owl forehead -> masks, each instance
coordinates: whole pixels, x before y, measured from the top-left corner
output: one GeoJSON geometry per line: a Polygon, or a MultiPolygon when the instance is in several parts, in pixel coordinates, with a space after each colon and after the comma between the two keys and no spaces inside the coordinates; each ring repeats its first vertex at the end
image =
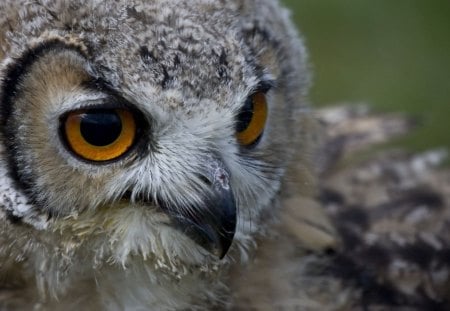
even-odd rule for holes
{"type": "Polygon", "coordinates": [[[249,89],[253,88],[257,78],[245,55],[245,50],[240,47],[236,38],[231,35],[218,38],[201,37],[197,39],[186,33],[179,34],[176,29],[169,29],[170,34],[161,34],[155,35],[151,30],[149,36],[124,36],[120,47],[105,45],[95,56],[93,62],[102,76],[117,89],[133,96],[154,98],[163,93],[177,90],[183,99],[177,104],[172,102],[172,108],[194,108],[197,103],[206,99],[228,108],[234,104],[239,95],[244,98],[249,89]]]}
{"type": "Polygon", "coordinates": [[[131,97],[145,98],[154,97],[168,90],[178,90],[182,99],[176,108],[196,109],[200,100],[207,99],[225,108],[232,106],[239,106],[250,90],[254,88],[261,73],[255,72],[257,67],[239,31],[239,21],[236,17],[236,9],[228,3],[201,0],[187,1],[133,1],[123,4],[94,0],[86,3],[78,1],[44,1],[40,4],[27,4],[21,14],[32,19],[33,23],[25,22],[20,30],[29,42],[29,37],[42,38],[55,36],[76,38],[86,45],[89,57],[97,73],[110,83],[114,88],[131,97]]]}

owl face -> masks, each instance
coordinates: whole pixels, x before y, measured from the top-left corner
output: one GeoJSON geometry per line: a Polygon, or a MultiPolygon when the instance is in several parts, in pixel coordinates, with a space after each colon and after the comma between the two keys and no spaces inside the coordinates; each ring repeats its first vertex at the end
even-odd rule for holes
{"type": "MultiPolygon", "coordinates": [[[[233,241],[241,244],[252,231],[251,221],[258,222],[263,212],[275,207],[281,178],[292,153],[284,151],[295,139],[293,100],[301,98],[304,86],[293,88],[289,79],[292,69],[303,64],[280,64],[286,49],[278,36],[256,22],[247,23],[246,17],[236,18],[237,6],[226,7],[206,1],[180,2],[176,1],[144,3],[126,6],[121,10],[110,10],[107,4],[93,1],[87,8],[76,2],[60,2],[43,6],[31,4],[19,10],[32,21],[14,24],[15,40],[5,40],[1,93],[1,128],[6,176],[25,199],[28,213],[45,217],[45,230],[74,235],[81,227],[86,240],[99,235],[110,237],[107,243],[122,243],[130,253],[156,253],[154,245],[160,245],[164,254],[170,253],[183,259],[194,250],[203,256],[224,257],[233,241]]],[[[12,208],[8,212],[19,220],[28,216],[12,208]]]]}

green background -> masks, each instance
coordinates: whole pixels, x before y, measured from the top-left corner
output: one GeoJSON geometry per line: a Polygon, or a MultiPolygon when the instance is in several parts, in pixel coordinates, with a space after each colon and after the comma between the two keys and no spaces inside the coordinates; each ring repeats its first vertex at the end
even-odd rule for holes
{"type": "Polygon", "coordinates": [[[314,76],[314,85],[310,98],[316,107],[339,103],[366,103],[379,111],[403,112],[419,120],[420,126],[410,134],[397,140],[396,143],[415,151],[444,146],[450,148],[450,0],[379,0],[375,1],[361,0],[283,0],[284,4],[293,10],[293,17],[302,32],[309,50],[314,76]]]}

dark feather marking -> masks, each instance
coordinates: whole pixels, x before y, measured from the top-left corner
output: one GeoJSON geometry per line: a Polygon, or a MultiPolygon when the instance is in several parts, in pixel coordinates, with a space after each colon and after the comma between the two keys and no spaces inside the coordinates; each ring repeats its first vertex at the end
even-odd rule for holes
{"type": "Polygon", "coordinates": [[[326,205],[333,204],[344,205],[345,203],[345,197],[340,193],[339,192],[329,188],[322,188],[320,191],[318,199],[322,203],[326,206],[326,205]]]}
{"type": "Polygon", "coordinates": [[[163,76],[163,78],[161,82],[161,87],[165,90],[173,79],[169,74],[165,66],[161,65],[163,76]]]}
{"type": "Polygon", "coordinates": [[[440,194],[430,189],[425,188],[421,187],[417,187],[406,192],[402,194],[406,198],[405,200],[406,202],[414,204],[415,206],[424,205],[431,208],[442,208],[444,205],[444,200],[440,194]]]}
{"type": "Polygon", "coordinates": [[[337,221],[342,223],[351,222],[352,226],[356,225],[357,226],[361,229],[367,229],[369,226],[369,221],[367,213],[365,212],[363,208],[359,207],[349,207],[337,216],[337,221]]]}
{"type": "Polygon", "coordinates": [[[433,310],[440,311],[449,310],[450,304],[449,300],[439,301],[432,300],[423,290],[418,295],[410,296],[403,293],[396,289],[394,285],[387,281],[380,278],[373,267],[367,265],[371,260],[360,263],[358,255],[353,253],[351,257],[341,254],[332,256],[332,260],[329,266],[323,272],[343,280],[347,284],[362,290],[360,303],[363,310],[385,310],[385,308],[407,308],[407,310],[433,310]]]}
{"type": "Polygon", "coordinates": [[[398,253],[402,258],[406,260],[417,264],[423,269],[427,269],[433,260],[437,252],[434,248],[427,244],[422,241],[416,241],[414,244],[405,246],[398,249],[398,253]]]}
{"type": "Polygon", "coordinates": [[[139,54],[144,63],[148,65],[155,63],[157,60],[156,58],[151,51],[149,51],[147,46],[141,46],[139,50],[139,54]]]}
{"type": "Polygon", "coordinates": [[[22,217],[19,217],[15,215],[11,212],[7,210],[6,212],[7,218],[11,223],[16,225],[21,224],[22,224],[22,217]]]}
{"type": "Polygon", "coordinates": [[[367,306],[372,303],[382,303],[391,306],[399,306],[402,302],[403,295],[396,292],[394,288],[388,284],[379,284],[379,283],[374,272],[361,265],[352,258],[357,256],[348,257],[342,254],[334,256],[332,263],[327,269],[327,273],[339,278],[357,287],[362,289],[362,304],[364,309],[367,309],[367,306]]]}

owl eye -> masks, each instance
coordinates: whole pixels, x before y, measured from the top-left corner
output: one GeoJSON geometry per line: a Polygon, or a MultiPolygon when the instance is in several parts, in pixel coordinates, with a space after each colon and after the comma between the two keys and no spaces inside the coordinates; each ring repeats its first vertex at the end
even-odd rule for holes
{"type": "Polygon", "coordinates": [[[73,111],[68,114],[63,121],[62,128],[63,135],[68,146],[73,153],[86,160],[99,162],[113,160],[123,155],[128,151],[135,141],[137,128],[135,119],[133,115],[129,110],[120,108],[116,109],[89,109],[73,111]]]}
{"type": "Polygon", "coordinates": [[[267,104],[265,92],[259,91],[246,98],[247,100],[237,116],[236,131],[236,136],[239,143],[244,146],[250,146],[257,143],[263,132],[267,116],[267,104]]]}

